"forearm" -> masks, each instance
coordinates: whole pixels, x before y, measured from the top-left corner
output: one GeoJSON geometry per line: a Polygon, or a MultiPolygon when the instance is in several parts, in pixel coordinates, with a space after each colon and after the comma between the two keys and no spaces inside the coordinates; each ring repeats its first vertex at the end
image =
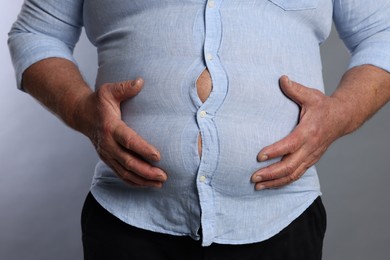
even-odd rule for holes
{"type": "Polygon", "coordinates": [[[82,77],[77,67],[71,62],[65,59],[59,58],[50,58],[38,62],[29,67],[23,74],[22,86],[25,91],[34,97],[48,109],[64,121],[67,125],[76,130],[81,131],[82,126],[75,120],[75,116],[77,113],[77,108],[80,101],[90,95],[92,91],[82,77]]]}
{"type": "Polygon", "coordinates": [[[340,134],[343,135],[351,133],[359,127],[390,100],[390,73],[374,66],[370,65],[363,65],[351,69],[345,73],[338,87],[331,97],[339,101],[340,111],[339,109],[340,122],[342,126],[340,134]]]}
{"type": "Polygon", "coordinates": [[[119,178],[132,186],[153,187],[161,187],[167,178],[166,173],[148,163],[148,161],[160,161],[160,152],[126,125],[121,119],[120,103],[134,97],[140,92],[143,86],[143,79],[138,79],[115,83],[102,84],[97,91],[93,92],[85,82],[76,66],[71,62],[65,59],[51,58],[41,61],[29,67],[23,74],[23,88],[50,110],[61,118],[66,124],[90,138],[102,160],[115,171],[119,178]]]}
{"type": "Polygon", "coordinates": [[[308,88],[296,82],[292,82],[286,77],[282,77],[280,82],[283,92],[301,107],[300,121],[296,128],[285,138],[262,149],[258,155],[258,160],[263,161],[279,157],[283,159],[257,171],[252,175],[252,180],[256,185],[256,190],[279,187],[290,183],[300,178],[306,170],[317,162],[332,143],[340,137],[354,131],[390,100],[390,73],[370,65],[364,65],[353,68],[345,73],[337,89],[330,97],[315,89],[308,88]]]}

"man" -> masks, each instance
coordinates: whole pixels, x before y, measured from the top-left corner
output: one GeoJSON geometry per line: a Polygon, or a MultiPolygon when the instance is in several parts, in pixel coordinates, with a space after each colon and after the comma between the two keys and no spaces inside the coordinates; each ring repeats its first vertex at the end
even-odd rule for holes
{"type": "Polygon", "coordinates": [[[189,1],[167,0],[163,1],[45,0],[27,0],[10,34],[9,44],[17,73],[19,87],[32,95],[57,115],[68,125],[91,139],[101,159],[97,166],[92,186],[83,209],[82,222],[85,259],[321,259],[322,243],[326,225],[325,212],[320,199],[320,189],[314,165],[334,140],[355,130],[390,100],[390,2],[383,0],[367,3],[361,0],[325,0],[189,1]],[[324,96],[319,46],[329,35],[332,17],[344,41],[352,54],[350,66],[336,91],[329,97],[324,96]],[[74,63],[72,53],[82,26],[98,52],[99,68],[95,93],[87,86],[74,63]]]}

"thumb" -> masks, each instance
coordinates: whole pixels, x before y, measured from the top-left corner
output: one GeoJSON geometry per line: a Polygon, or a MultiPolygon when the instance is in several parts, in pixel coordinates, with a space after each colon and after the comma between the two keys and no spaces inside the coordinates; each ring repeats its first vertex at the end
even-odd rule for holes
{"type": "Polygon", "coordinates": [[[311,90],[310,92],[311,89],[304,86],[291,80],[286,76],[285,75],[280,78],[280,85],[281,89],[285,95],[299,105],[306,103],[310,100],[311,90]]]}
{"type": "Polygon", "coordinates": [[[112,94],[114,98],[120,102],[124,101],[137,95],[142,89],[144,84],[144,80],[141,78],[136,78],[138,79],[114,83],[111,84],[110,89],[112,94]]]}

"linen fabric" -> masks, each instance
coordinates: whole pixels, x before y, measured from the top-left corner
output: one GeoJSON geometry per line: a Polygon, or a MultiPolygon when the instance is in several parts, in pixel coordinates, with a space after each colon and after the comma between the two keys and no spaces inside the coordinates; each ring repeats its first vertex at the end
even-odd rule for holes
{"type": "Polygon", "coordinates": [[[10,33],[9,44],[16,71],[17,81],[20,89],[23,71],[37,61],[50,57],[60,57],[74,61],[72,53],[83,26],[89,39],[97,47],[98,63],[97,88],[104,83],[128,80],[141,76],[146,82],[140,94],[122,104],[122,119],[140,135],[159,149],[162,155],[161,161],[153,164],[167,172],[168,180],[162,189],[130,187],[119,179],[110,168],[101,161],[97,165],[91,188],[92,193],[102,206],[121,220],[136,227],[157,232],[200,239],[198,229],[202,229],[202,245],[207,246],[212,243],[229,244],[245,244],[266,240],[279,232],[305,211],[321,193],[316,168],[312,167],[297,181],[282,188],[256,191],[249,178],[257,170],[277,162],[280,158],[261,163],[256,160],[257,153],[263,148],[287,136],[298,123],[299,107],[281,92],[278,82],[279,77],[284,74],[304,85],[324,91],[319,45],[328,37],[333,19],[342,38],[351,52],[350,67],[366,64],[371,64],[390,71],[390,0],[367,1],[359,0],[170,0],[26,0],[19,16],[10,33]],[[196,79],[206,67],[211,74],[213,89],[205,103],[201,102],[196,91],[196,79]],[[199,134],[203,139],[203,151],[199,156],[197,144],[199,134]]]}

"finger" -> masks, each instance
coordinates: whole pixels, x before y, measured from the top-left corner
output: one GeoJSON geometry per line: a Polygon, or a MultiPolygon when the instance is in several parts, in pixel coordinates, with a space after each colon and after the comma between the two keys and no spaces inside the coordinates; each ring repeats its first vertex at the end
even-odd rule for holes
{"type": "Polygon", "coordinates": [[[258,153],[257,158],[258,162],[263,162],[270,159],[284,156],[292,153],[296,151],[304,145],[305,135],[299,124],[291,133],[284,138],[277,142],[264,148],[258,153]]]}
{"type": "Polygon", "coordinates": [[[130,152],[124,150],[119,147],[115,152],[115,158],[125,170],[134,174],[138,176],[143,179],[152,181],[163,182],[167,181],[167,176],[164,171],[156,167],[154,167],[140,158],[140,157],[130,152]]]}
{"type": "MultiPolygon", "coordinates": [[[[147,183],[150,181],[155,182],[165,182],[167,178],[166,173],[160,169],[152,166],[148,163],[143,160],[139,157],[135,155],[131,154],[123,148],[118,145],[113,139],[111,143],[99,147],[98,151],[100,158],[110,166],[115,172],[121,176],[125,176],[126,173],[130,172],[133,174],[137,175],[147,183]]],[[[135,183],[145,185],[141,182],[134,180],[135,183]]]]}
{"type": "Polygon", "coordinates": [[[135,96],[142,90],[144,83],[143,79],[141,78],[136,78],[138,79],[109,84],[109,88],[114,98],[120,102],[126,100],[135,96]]]}
{"type": "Polygon", "coordinates": [[[120,178],[128,184],[132,186],[141,187],[152,187],[161,188],[162,186],[162,182],[156,181],[152,181],[141,177],[137,175],[126,170],[120,163],[115,160],[112,160],[110,164],[112,164],[110,166],[114,169],[119,178],[120,178]]]}
{"type": "Polygon", "coordinates": [[[289,176],[294,177],[296,176],[291,176],[301,165],[305,165],[304,163],[307,156],[307,152],[301,149],[296,152],[292,154],[286,156],[280,161],[261,169],[253,174],[251,180],[256,183],[269,181],[271,180],[275,180],[289,176]]]}
{"type": "Polygon", "coordinates": [[[305,165],[300,165],[292,174],[284,177],[268,181],[257,183],[255,185],[255,189],[257,190],[261,190],[275,188],[280,188],[289,184],[297,180],[304,174],[307,169],[305,165]]]}
{"type": "Polygon", "coordinates": [[[155,162],[159,161],[161,157],[159,151],[153,146],[149,144],[146,140],[141,137],[133,130],[129,127],[122,121],[115,129],[113,133],[113,137],[115,141],[125,148],[144,158],[148,160],[155,161],[155,162]]]}
{"type": "Polygon", "coordinates": [[[304,104],[312,103],[313,101],[313,92],[317,92],[317,90],[310,88],[304,86],[298,83],[291,80],[286,76],[285,75],[280,78],[280,86],[284,94],[294,101],[296,103],[301,106],[304,104]]]}
{"type": "Polygon", "coordinates": [[[160,169],[152,166],[140,158],[134,155],[130,154],[121,147],[113,140],[110,144],[106,144],[104,147],[100,146],[98,153],[103,160],[116,172],[118,176],[128,181],[133,182],[139,186],[139,185],[143,186],[147,185],[152,186],[161,186],[159,183],[166,181],[167,177],[165,173],[160,169]]]}

